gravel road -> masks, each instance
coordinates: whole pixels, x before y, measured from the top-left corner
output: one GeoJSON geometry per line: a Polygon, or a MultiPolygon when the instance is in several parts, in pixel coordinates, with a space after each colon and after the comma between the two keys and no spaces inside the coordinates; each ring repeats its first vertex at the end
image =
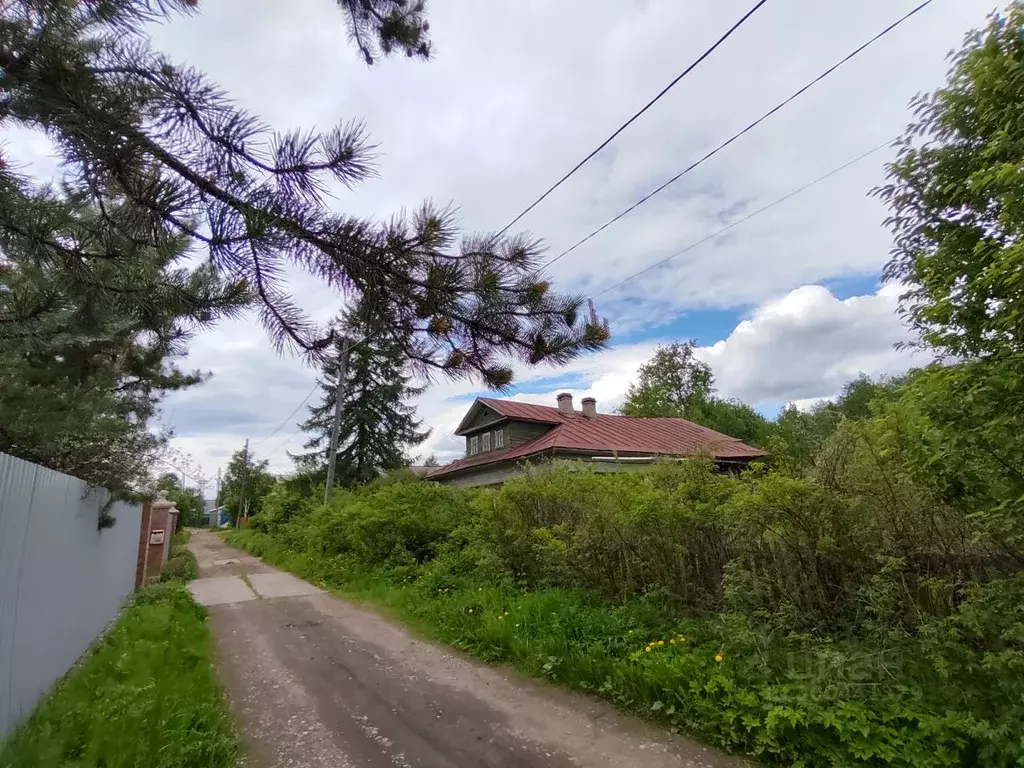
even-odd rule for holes
{"type": "Polygon", "coordinates": [[[242,728],[246,751],[241,764],[257,768],[383,766],[438,768],[475,768],[595,766],[662,768],[719,768],[745,765],[709,748],[620,714],[601,702],[524,679],[510,671],[487,667],[449,649],[419,640],[402,626],[338,598],[226,545],[212,532],[195,532],[189,545],[199,561],[200,578],[189,585],[197,599],[207,605],[217,647],[220,676],[242,728]]]}

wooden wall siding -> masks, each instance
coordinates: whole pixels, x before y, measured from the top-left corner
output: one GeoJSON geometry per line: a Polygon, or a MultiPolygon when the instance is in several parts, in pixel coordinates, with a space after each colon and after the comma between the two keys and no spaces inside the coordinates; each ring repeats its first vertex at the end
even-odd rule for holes
{"type": "Polygon", "coordinates": [[[515,448],[533,440],[553,428],[554,425],[533,423],[534,422],[519,422],[513,421],[508,424],[508,429],[507,442],[509,447],[515,448]]]}
{"type": "Polygon", "coordinates": [[[503,424],[499,427],[482,430],[466,437],[466,456],[470,458],[470,439],[475,436],[478,441],[478,453],[474,455],[492,452],[496,450],[506,450],[510,447],[509,442],[509,424],[503,424]],[[484,451],[482,443],[482,434],[488,433],[491,435],[489,451],[484,451]],[[496,445],[495,432],[501,432],[505,435],[503,444],[499,449],[496,445]]]}
{"type": "Polygon", "coordinates": [[[466,436],[465,453],[466,457],[478,456],[484,453],[481,446],[477,454],[470,454],[470,439],[475,436],[480,444],[479,439],[483,432],[491,432],[491,451],[500,450],[505,450],[518,447],[535,439],[554,427],[554,425],[529,422],[509,421],[498,427],[478,431],[466,436]],[[504,431],[504,446],[500,449],[496,449],[493,432],[498,430],[504,431]]]}
{"type": "Polygon", "coordinates": [[[482,404],[475,417],[464,429],[471,430],[477,427],[492,423],[500,419],[501,415],[493,409],[482,404]]]}

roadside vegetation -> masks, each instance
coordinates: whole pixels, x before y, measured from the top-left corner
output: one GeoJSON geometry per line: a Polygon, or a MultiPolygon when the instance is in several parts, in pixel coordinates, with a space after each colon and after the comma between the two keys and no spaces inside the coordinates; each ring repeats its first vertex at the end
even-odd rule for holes
{"type": "Polygon", "coordinates": [[[182,529],[175,532],[173,537],[171,553],[161,573],[160,582],[166,582],[175,580],[185,582],[198,578],[198,564],[194,554],[186,546],[192,535],[186,530],[182,529]]]}
{"type": "Polygon", "coordinates": [[[801,477],[778,469],[756,468],[738,477],[719,474],[700,461],[663,465],[642,473],[594,474],[568,464],[536,470],[495,490],[458,489],[406,478],[339,492],[329,507],[280,485],[247,529],[230,532],[229,540],[268,561],[346,594],[384,607],[424,632],[479,657],[593,693],[729,749],[782,765],[1018,766],[1024,694],[1024,576],[1001,542],[985,534],[985,526],[917,483],[891,429],[890,410],[904,407],[899,392],[875,406],[888,415],[843,424],[828,438],[815,471],[801,477]]]}
{"type": "Polygon", "coordinates": [[[73,765],[85,768],[223,768],[234,765],[237,750],[236,735],[211,666],[211,644],[204,613],[181,584],[164,584],[140,591],[111,628],[40,704],[30,718],[0,748],[1,768],[54,768],[73,765]]]}

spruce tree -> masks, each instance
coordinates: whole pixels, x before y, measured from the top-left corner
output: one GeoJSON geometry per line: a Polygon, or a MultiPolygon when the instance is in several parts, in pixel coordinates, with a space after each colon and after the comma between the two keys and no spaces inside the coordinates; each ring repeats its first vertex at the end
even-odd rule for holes
{"type": "MultiPolygon", "coordinates": [[[[407,466],[409,462],[405,450],[426,440],[430,433],[415,416],[415,408],[406,402],[423,390],[412,385],[404,348],[388,337],[376,338],[368,327],[353,314],[348,317],[345,333],[356,342],[349,353],[339,433],[339,448],[336,466],[336,483],[343,485],[369,482],[385,471],[407,466]]],[[[310,436],[304,445],[308,452],[293,457],[301,471],[325,472],[329,455],[329,445],[335,409],[341,350],[337,347],[325,363],[319,384],[322,394],[320,402],[309,408],[310,417],[300,426],[310,436]]]]}
{"type": "MultiPolygon", "coordinates": [[[[40,258],[88,283],[110,253],[110,241],[126,235],[158,250],[175,238],[186,237],[220,276],[246,285],[258,299],[259,318],[277,347],[296,347],[317,358],[332,346],[331,334],[310,320],[285,289],[286,268],[298,267],[347,295],[365,298],[390,320],[378,335],[401,347],[411,366],[423,375],[478,376],[491,387],[506,387],[512,379],[512,361],[563,363],[584,351],[602,348],[608,337],[608,328],[583,310],[583,296],[554,294],[540,272],[541,243],[529,235],[458,237],[452,211],[425,205],[412,216],[375,221],[331,211],[325,203],[333,185],[350,187],[373,174],[372,147],[360,122],[350,122],[323,133],[298,129],[280,134],[240,108],[201,73],[150,48],[144,24],[196,10],[197,0],[21,0],[0,5],[0,125],[45,131],[57,147],[71,190],[100,211],[82,240],[64,238],[35,212],[29,195],[13,173],[17,158],[0,157],[0,228],[31,241],[40,258]]],[[[368,64],[393,52],[426,59],[431,51],[423,3],[410,0],[338,0],[352,40],[368,64]]]]}

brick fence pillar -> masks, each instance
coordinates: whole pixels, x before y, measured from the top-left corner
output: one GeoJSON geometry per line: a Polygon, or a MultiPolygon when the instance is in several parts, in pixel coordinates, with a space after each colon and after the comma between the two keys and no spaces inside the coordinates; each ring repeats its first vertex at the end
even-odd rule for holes
{"type": "Polygon", "coordinates": [[[158,578],[169,555],[171,542],[176,524],[178,512],[173,503],[167,499],[167,491],[159,491],[156,499],[143,505],[142,525],[140,533],[136,586],[142,586],[158,578]]]}

